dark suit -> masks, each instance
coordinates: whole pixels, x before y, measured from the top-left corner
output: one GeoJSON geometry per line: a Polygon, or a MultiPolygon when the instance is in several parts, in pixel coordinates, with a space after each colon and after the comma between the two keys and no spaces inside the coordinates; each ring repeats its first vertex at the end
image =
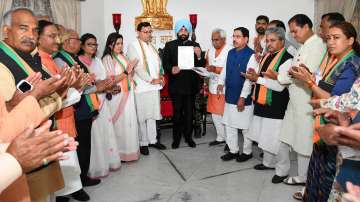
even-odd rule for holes
{"type": "MultiPolygon", "coordinates": [[[[178,46],[188,46],[201,47],[198,43],[188,40],[184,41],[177,39],[166,43],[163,54],[163,66],[165,70],[169,75],[169,92],[172,99],[174,113],[173,118],[173,137],[175,143],[179,143],[181,139],[181,133],[183,132],[186,141],[192,140],[191,136],[193,127],[193,122],[194,100],[195,94],[199,92],[200,86],[200,79],[197,73],[191,70],[181,70],[178,74],[172,75],[172,67],[178,65],[178,46]]],[[[197,57],[194,53],[194,58],[195,66],[205,66],[205,59],[202,57],[199,61],[197,57]]]]}

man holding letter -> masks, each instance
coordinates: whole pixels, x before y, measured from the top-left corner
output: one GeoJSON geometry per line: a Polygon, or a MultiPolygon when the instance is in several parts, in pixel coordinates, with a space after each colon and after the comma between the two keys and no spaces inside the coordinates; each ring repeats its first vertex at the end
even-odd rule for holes
{"type": "Polygon", "coordinates": [[[182,132],[184,134],[185,140],[190,147],[197,147],[191,136],[193,127],[193,120],[194,100],[195,94],[200,90],[200,79],[196,72],[189,70],[193,67],[205,66],[205,60],[202,56],[200,46],[198,43],[188,40],[192,29],[191,23],[187,19],[182,19],[177,22],[175,26],[175,31],[177,35],[177,39],[167,42],[164,48],[163,63],[164,68],[169,74],[169,90],[172,100],[174,113],[173,118],[173,139],[172,148],[175,149],[179,147],[182,132]],[[192,57],[185,57],[190,54],[193,55],[193,63],[191,66],[192,57]]]}

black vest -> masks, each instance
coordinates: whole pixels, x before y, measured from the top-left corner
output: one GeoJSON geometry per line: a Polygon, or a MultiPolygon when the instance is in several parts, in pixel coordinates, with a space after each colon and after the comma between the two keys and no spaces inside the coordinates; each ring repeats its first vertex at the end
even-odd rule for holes
{"type": "MultiPolygon", "coordinates": [[[[275,119],[283,119],[286,111],[289,100],[289,93],[287,88],[286,88],[281,92],[272,91],[272,101],[271,105],[262,105],[256,102],[254,102],[254,115],[261,117],[275,119]]],[[[273,55],[268,56],[262,67],[261,72],[262,72],[266,71],[271,62],[277,54],[273,54],[273,55]]],[[[291,55],[286,51],[283,56],[279,64],[280,67],[285,61],[294,57],[291,55]]],[[[256,84],[255,93],[255,100],[257,100],[259,92],[260,86],[260,84],[256,84]]],[[[262,77],[261,73],[260,76],[262,77]]]]}
{"type": "MultiPolygon", "coordinates": [[[[15,79],[15,84],[17,84],[22,80],[26,79],[28,76],[18,64],[1,49],[0,50],[0,63],[1,63],[8,68],[14,77],[15,79]]],[[[34,72],[41,72],[43,81],[44,80],[50,78],[50,75],[42,69],[41,59],[37,52],[33,57],[30,53],[24,53],[18,50],[14,49],[17,54],[31,67],[34,72]]]]}

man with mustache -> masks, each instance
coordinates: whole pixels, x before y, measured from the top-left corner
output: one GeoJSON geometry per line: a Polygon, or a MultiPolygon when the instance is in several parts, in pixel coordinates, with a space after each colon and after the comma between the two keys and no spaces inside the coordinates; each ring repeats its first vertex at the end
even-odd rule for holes
{"type": "Polygon", "coordinates": [[[175,26],[175,31],[177,35],[177,39],[166,43],[164,49],[163,60],[163,66],[169,75],[169,90],[172,100],[174,113],[173,118],[173,139],[172,148],[175,149],[179,147],[182,132],[184,134],[185,140],[190,147],[196,147],[196,145],[192,138],[193,122],[194,100],[195,94],[199,92],[200,86],[200,80],[198,75],[194,71],[188,70],[180,70],[178,63],[178,47],[183,46],[194,46],[194,66],[198,67],[205,66],[205,60],[201,53],[200,45],[197,43],[189,40],[189,36],[192,31],[191,23],[187,19],[182,19],[177,22],[175,26]]]}
{"type": "MultiPolygon", "coordinates": [[[[225,104],[223,116],[223,122],[225,125],[225,132],[226,142],[230,151],[220,158],[224,161],[229,161],[235,159],[239,162],[243,162],[253,157],[251,151],[245,151],[239,156],[238,129],[242,130],[242,134],[247,133],[252,118],[253,108],[251,97],[251,82],[241,75],[250,69],[257,69],[258,64],[255,59],[254,51],[248,47],[249,33],[248,29],[244,27],[239,27],[234,29],[233,36],[233,42],[234,48],[229,51],[225,68],[221,73],[218,81],[217,94],[223,94],[225,91],[225,104]]],[[[253,143],[249,140],[244,142],[244,145],[251,144],[253,143]]],[[[244,148],[248,148],[248,146],[244,146],[244,148]]],[[[244,140],[248,140],[245,137],[244,140]]]]}
{"type": "MultiPolygon", "coordinates": [[[[26,97],[30,95],[36,98],[45,116],[44,119],[48,118],[61,108],[62,104],[62,97],[59,95],[65,95],[67,90],[63,84],[67,81],[67,77],[63,75],[57,75],[52,77],[44,71],[42,69],[41,61],[36,49],[35,50],[38,34],[38,23],[32,11],[25,8],[16,8],[5,13],[2,19],[4,24],[2,28],[4,35],[4,40],[0,42],[0,93],[4,98],[9,109],[13,108],[26,97]],[[25,80],[32,85],[32,89],[22,90],[17,89],[17,84],[24,81],[25,80]]],[[[27,182],[29,186],[32,200],[41,200],[48,196],[48,194],[55,191],[63,186],[63,181],[58,162],[56,162],[48,166],[45,160],[44,166],[27,175],[27,182]],[[31,177],[38,174],[39,178],[31,177]],[[48,173],[48,176],[42,174],[48,173]]]]}

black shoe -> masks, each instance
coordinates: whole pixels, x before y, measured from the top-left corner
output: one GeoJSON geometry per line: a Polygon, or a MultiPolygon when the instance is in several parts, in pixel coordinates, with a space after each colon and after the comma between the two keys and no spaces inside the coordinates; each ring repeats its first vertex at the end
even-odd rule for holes
{"type": "Polygon", "coordinates": [[[286,179],[288,176],[289,175],[283,176],[274,175],[272,179],[272,183],[277,184],[282,183],[284,179],[286,179]]]}
{"type": "Polygon", "coordinates": [[[85,178],[81,178],[82,184],[84,187],[90,186],[94,186],[99,184],[101,181],[100,179],[92,179],[86,176],[85,178]]]}
{"type": "Polygon", "coordinates": [[[256,170],[275,170],[275,168],[268,167],[262,164],[257,164],[259,165],[255,165],[254,168],[256,170]]]}
{"type": "Polygon", "coordinates": [[[198,126],[196,128],[195,126],[194,133],[194,138],[201,138],[202,137],[201,132],[201,128],[202,127],[198,126]]]}
{"type": "Polygon", "coordinates": [[[251,154],[247,154],[243,153],[237,157],[236,161],[239,162],[243,162],[247,161],[253,157],[253,155],[251,154]]]}
{"type": "Polygon", "coordinates": [[[62,196],[57,196],[56,198],[56,202],[69,202],[70,198],[62,196]]]}
{"type": "Polygon", "coordinates": [[[173,142],[172,145],[172,149],[176,149],[180,147],[179,146],[180,142],[173,142]]]}
{"type": "Polygon", "coordinates": [[[189,147],[195,148],[196,147],[196,143],[192,140],[187,141],[185,142],[187,143],[189,147]]]}
{"type": "Polygon", "coordinates": [[[167,147],[159,142],[154,143],[156,144],[149,144],[149,147],[151,147],[155,148],[159,150],[165,150],[166,148],[167,147]]]}
{"type": "Polygon", "coordinates": [[[222,160],[225,161],[229,161],[237,158],[239,155],[238,153],[234,154],[235,153],[228,152],[228,153],[222,156],[221,157],[222,160]]]}
{"type": "Polygon", "coordinates": [[[224,148],[224,152],[229,152],[230,150],[227,144],[226,144],[224,148]]]}
{"type": "Polygon", "coordinates": [[[89,195],[82,189],[78,191],[71,194],[71,195],[75,200],[82,201],[89,201],[90,199],[89,195]]]}
{"type": "Polygon", "coordinates": [[[210,141],[209,146],[213,146],[225,143],[225,141],[219,141],[215,140],[211,142],[210,141]]]}
{"type": "Polygon", "coordinates": [[[140,146],[140,153],[143,155],[149,155],[149,151],[148,146],[140,146]]]}

